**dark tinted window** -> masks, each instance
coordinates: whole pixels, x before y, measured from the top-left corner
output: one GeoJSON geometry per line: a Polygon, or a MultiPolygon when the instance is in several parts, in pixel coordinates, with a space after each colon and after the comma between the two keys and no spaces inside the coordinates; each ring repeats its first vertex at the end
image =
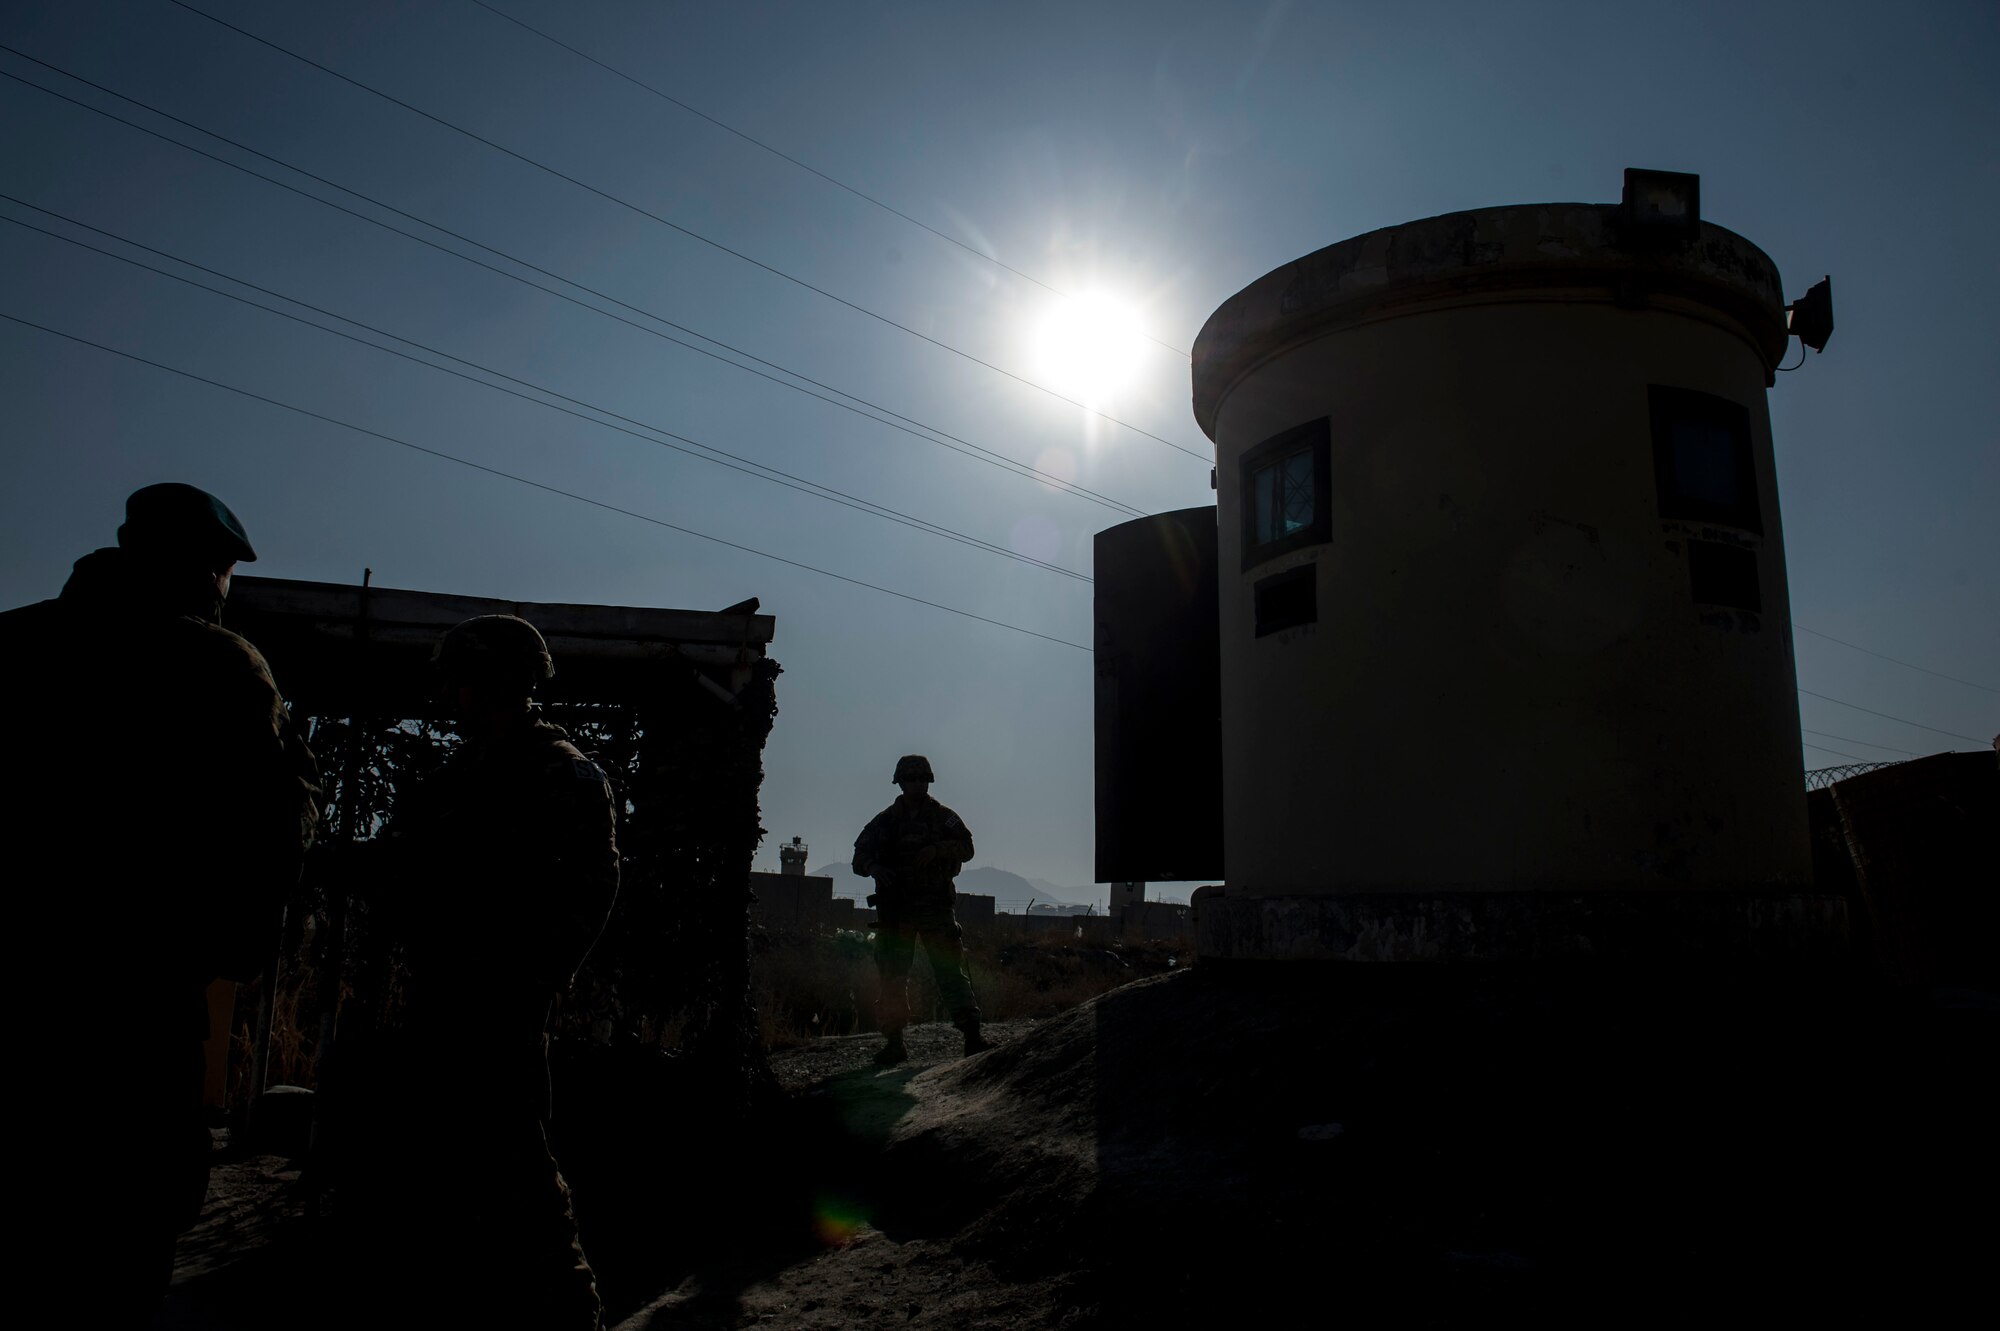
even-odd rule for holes
{"type": "Polygon", "coordinates": [[[1718,542],[1691,540],[1687,544],[1692,599],[1699,603],[1732,607],[1762,613],[1756,554],[1753,550],[1718,542]]]}
{"type": "Polygon", "coordinates": [[[1761,534],[1762,529],[1747,408],[1727,399],[1696,391],[1655,385],[1649,389],[1659,508],[1663,518],[1712,523],[1761,534]]]}
{"type": "Polygon", "coordinates": [[[1247,568],[1288,551],[1328,540],[1330,531],[1329,429],[1324,417],[1270,438],[1247,451],[1241,462],[1243,567],[1247,568]]]}
{"type": "Polygon", "coordinates": [[[1307,564],[1259,580],[1254,587],[1256,636],[1260,637],[1289,628],[1317,621],[1316,564],[1307,564]]]}
{"type": "Polygon", "coordinates": [[[1257,544],[1269,543],[1311,526],[1315,522],[1314,460],[1312,447],[1308,446],[1283,455],[1260,467],[1252,474],[1250,482],[1254,494],[1255,522],[1252,539],[1257,544]]]}

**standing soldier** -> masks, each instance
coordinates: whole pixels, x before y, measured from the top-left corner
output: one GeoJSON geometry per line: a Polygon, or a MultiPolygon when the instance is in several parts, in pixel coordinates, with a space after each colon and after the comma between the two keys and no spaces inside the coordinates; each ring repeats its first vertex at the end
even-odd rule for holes
{"type": "Polygon", "coordinates": [[[975,853],[970,833],[957,814],[927,794],[935,778],[926,757],[910,754],[899,759],[892,778],[903,794],[869,822],[856,842],[852,869],[876,881],[877,891],[869,900],[877,906],[877,960],[881,986],[877,1020],[887,1040],[876,1061],[886,1067],[907,1059],[903,1035],[909,1014],[907,979],[918,940],[923,942],[940,992],[964,1036],[966,1055],[992,1047],[980,1032],[980,1012],[963,963],[962,931],[954,916],[955,874],[975,853]]]}
{"type": "Polygon", "coordinates": [[[554,667],[540,632],[519,617],[490,614],[465,621],[445,633],[434,655],[439,684],[464,740],[440,769],[401,800],[388,829],[390,867],[385,883],[366,899],[373,919],[402,945],[406,975],[401,1025],[336,1075],[336,1209],[362,1298],[355,1324],[524,1326],[543,1331],[596,1331],[601,1316],[594,1276],[582,1251],[568,1189],[548,1149],[547,1019],[606,923],[620,877],[612,791],[602,770],[538,715],[532,696],[554,667]]]}
{"type": "Polygon", "coordinates": [[[202,1107],[207,986],[215,977],[250,980],[267,960],[316,819],[317,772],[257,649],[219,624],[235,564],[256,558],[240,521],[218,498],[186,484],[157,484],[131,494],[116,545],[81,557],[58,598],[0,614],[0,677],[18,756],[0,798],[0,841],[10,862],[8,973],[22,987],[12,1011],[46,1014],[48,1029],[18,1049],[16,1101],[43,1106],[35,1132],[60,1134],[17,1153],[22,1191],[36,1208],[28,1263],[64,1325],[150,1326],[171,1274],[175,1237],[198,1216],[206,1190],[210,1144],[202,1107]]]}

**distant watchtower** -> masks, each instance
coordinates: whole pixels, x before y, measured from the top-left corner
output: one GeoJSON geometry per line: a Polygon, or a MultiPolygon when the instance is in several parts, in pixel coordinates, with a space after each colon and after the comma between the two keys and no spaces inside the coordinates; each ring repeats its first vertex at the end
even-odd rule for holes
{"type": "Polygon", "coordinates": [[[794,836],[788,844],[783,845],[778,849],[782,875],[791,876],[805,876],[808,848],[799,836],[794,836]]]}
{"type": "Polygon", "coordinates": [[[1110,892],[1108,914],[1114,919],[1118,918],[1126,906],[1143,902],[1145,898],[1145,882],[1114,882],[1110,884],[1110,892]]]}

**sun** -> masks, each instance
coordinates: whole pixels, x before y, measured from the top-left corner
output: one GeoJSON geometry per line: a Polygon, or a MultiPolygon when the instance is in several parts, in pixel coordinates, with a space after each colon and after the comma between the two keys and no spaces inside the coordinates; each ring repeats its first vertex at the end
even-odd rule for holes
{"type": "Polygon", "coordinates": [[[1060,297],[1038,328],[1034,343],[1043,381],[1067,395],[1091,404],[1113,398],[1131,382],[1142,363],[1145,339],[1136,313],[1129,304],[1103,293],[1060,297]]]}

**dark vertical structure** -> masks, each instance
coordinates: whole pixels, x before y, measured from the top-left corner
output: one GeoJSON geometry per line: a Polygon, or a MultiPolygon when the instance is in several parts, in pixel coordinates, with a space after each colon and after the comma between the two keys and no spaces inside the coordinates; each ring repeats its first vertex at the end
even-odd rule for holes
{"type": "Polygon", "coordinates": [[[1209,506],[1153,515],[1098,532],[1094,540],[1096,855],[1097,882],[1219,879],[1223,872],[1219,647],[1216,508],[1209,506]]]}

